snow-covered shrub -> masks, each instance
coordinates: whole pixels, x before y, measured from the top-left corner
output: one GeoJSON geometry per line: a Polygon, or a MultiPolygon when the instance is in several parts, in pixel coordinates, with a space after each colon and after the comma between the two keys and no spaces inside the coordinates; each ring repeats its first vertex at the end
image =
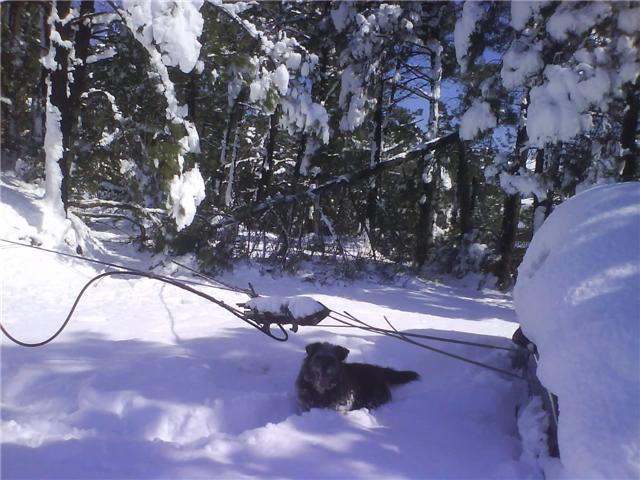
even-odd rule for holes
{"type": "Polygon", "coordinates": [[[560,410],[558,436],[561,461],[569,478],[640,478],[640,377],[639,373],[640,333],[640,185],[635,182],[596,187],[581,193],[559,206],[536,233],[521,265],[514,293],[516,310],[524,332],[538,347],[540,355],[538,375],[544,385],[559,397],[560,410]]]}

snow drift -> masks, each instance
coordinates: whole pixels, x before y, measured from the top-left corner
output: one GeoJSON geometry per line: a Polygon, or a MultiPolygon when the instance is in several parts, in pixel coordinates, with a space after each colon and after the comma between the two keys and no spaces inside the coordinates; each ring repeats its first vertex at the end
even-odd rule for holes
{"type": "Polygon", "coordinates": [[[640,344],[640,185],[627,183],[597,187],[581,193],[559,206],[536,234],[519,269],[518,280],[514,291],[516,311],[526,335],[537,344],[540,355],[538,375],[543,384],[558,396],[560,410],[558,436],[561,460],[570,478],[640,478],[640,377],[638,373],[640,344]]]}

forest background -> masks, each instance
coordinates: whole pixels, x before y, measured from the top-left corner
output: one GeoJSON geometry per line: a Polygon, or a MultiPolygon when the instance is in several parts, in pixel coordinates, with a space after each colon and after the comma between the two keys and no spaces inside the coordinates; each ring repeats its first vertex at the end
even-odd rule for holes
{"type": "Polygon", "coordinates": [[[531,237],[557,204],[594,184],[638,180],[639,59],[640,7],[634,2],[286,2],[224,3],[220,1],[152,2],[134,0],[118,2],[2,2],[2,170],[14,170],[27,181],[43,181],[52,214],[68,217],[78,235],[64,239],[80,253],[83,249],[82,225],[106,222],[136,232],[131,238],[142,247],[175,254],[194,253],[204,270],[227,268],[235,259],[252,258],[289,271],[308,259],[332,265],[341,276],[356,276],[367,263],[387,275],[410,268],[426,274],[481,272],[505,289],[512,287],[516,270],[531,237]]]}

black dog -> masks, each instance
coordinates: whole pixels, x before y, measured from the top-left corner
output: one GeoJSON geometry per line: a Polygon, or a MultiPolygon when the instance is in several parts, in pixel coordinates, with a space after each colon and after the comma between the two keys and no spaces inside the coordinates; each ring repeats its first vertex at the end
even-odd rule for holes
{"type": "Polygon", "coordinates": [[[418,379],[419,375],[412,371],[399,371],[374,365],[359,363],[343,363],[350,351],[346,348],[325,342],[309,344],[306,348],[307,356],[302,365],[296,384],[298,400],[301,407],[305,410],[313,408],[328,408],[344,411],[354,410],[362,408],[375,408],[391,400],[391,394],[389,386],[407,383],[418,379]]]}

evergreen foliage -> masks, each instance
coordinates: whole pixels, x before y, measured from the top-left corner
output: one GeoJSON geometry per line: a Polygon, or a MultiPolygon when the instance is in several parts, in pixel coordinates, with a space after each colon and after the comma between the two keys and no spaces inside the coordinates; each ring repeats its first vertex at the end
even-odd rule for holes
{"type": "Polygon", "coordinates": [[[170,23],[182,11],[202,17],[195,65],[190,70],[174,58],[172,39],[147,39],[143,26],[132,28],[133,11],[141,2],[91,2],[93,9],[74,2],[2,2],[2,169],[16,169],[27,181],[43,178],[45,172],[43,148],[48,85],[60,95],[60,78],[69,80],[66,93],[71,127],[63,132],[63,184],[69,190],[65,208],[88,221],[107,216],[137,224],[143,246],[181,254],[194,251],[206,269],[226,268],[233,259],[251,257],[288,269],[309,258],[334,263],[351,275],[369,258],[385,268],[406,267],[464,275],[471,271],[495,274],[503,288],[509,288],[525,247],[536,229],[556,205],[592,184],[638,180],[638,31],[639,8],[632,2],[593,4],[586,2],[467,2],[262,2],[242,4],[216,2],[168,3],[162,20],[170,23]],[[277,203],[277,199],[306,191],[347,174],[403,157],[408,160],[370,176],[292,203],[277,203]],[[461,139],[416,158],[412,154],[422,143],[461,129],[461,139]],[[202,196],[185,202],[187,173],[197,171],[204,181],[202,196]],[[238,212],[273,201],[273,206],[256,215],[215,227],[238,212]],[[53,37],[53,50],[68,57],[68,66],[47,61],[53,37]],[[90,42],[82,44],[82,27],[90,29],[90,42]],[[187,216],[191,206],[198,209],[190,222],[175,215],[187,216]],[[61,43],[55,25],[66,31],[61,43]],[[53,12],[62,11],[70,13],[56,20],[53,12]],[[565,97],[555,95],[564,87],[565,97]]]}

